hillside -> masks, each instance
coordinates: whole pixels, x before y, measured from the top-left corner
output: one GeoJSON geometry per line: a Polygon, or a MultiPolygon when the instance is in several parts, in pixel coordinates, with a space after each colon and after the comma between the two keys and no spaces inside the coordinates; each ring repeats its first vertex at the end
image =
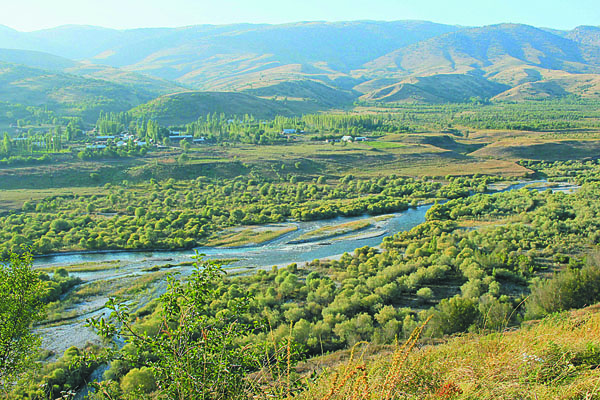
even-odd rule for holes
{"type": "Polygon", "coordinates": [[[246,114],[261,118],[272,118],[277,115],[293,115],[305,112],[316,111],[317,105],[300,101],[280,101],[264,99],[243,93],[225,92],[183,92],[174,94],[162,96],[147,103],[134,108],[131,112],[134,116],[149,118],[154,120],[165,126],[181,125],[195,121],[199,118],[214,113],[223,113],[227,116],[238,116],[242,117],[246,114]]]}
{"type": "Polygon", "coordinates": [[[530,26],[513,24],[502,24],[476,28],[466,29],[436,37],[392,52],[366,65],[366,72],[391,73],[399,75],[427,75],[439,73],[461,73],[478,70],[491,75],[505,68],[524,65],[554,70],[561,70],[573,73],[600,73],[600,48],[576,42],[530,26]]]}
{"type": "Polygon", "coordinates": [[[45,52],[35,51],[0,48],[0,61],[15,64],[20,64],[30,67],[50,70],[55,71],[63,71],[69,68],[76,67],[78,63],[72,60],[45,52]]]}
{"type": "Polygon", "coordinates": [[[65,26],[52,29],[28,33],[22,33],[14,31],[0,32],[0,46],[49,52],[72,59],[88,59],[93,62],[149,74],[153,76],[181,82],[200,89],[223,89],[223,85],[232,80],[241,75],[261,72],[264,80],[269,80],[270,74],[277,74],[279,67],[294,65],[307,69],[317,68],[323,76],[345,74],[369,61],[403,46],[459,29],[458,27],[421,21],[402,21],[388,22],[358,21],[336,23],[308,22],[279,25],[262,25],[240,24],[221,26],[204,25],[179,28],[141,29],[120,31],[86,26],[65,26]]]}
{"type": "Polygon", "coordinates": [[[87,78],[104,80],[109,82],[132,87],[133,89],[148,93],[148,95],[155,96],[186,90],[184,88],[172,82],[103,65],[97,65],[89,63],[77,62],[69,59],[44,52],[24,50],[6,49],[0,49],[0,62],[23,65],[23,66],[77,75],[87,78]]]}
{"type": "Polygon", "coordinates": [[[480,97],[483,98],[491,98],[510,88],[508,86],[493,82],[478,76],[459,74],[440,74],[427,77],[417,78],[412,78],[374,91],[362,96],[360,100],[383,102],[439,103],[458,102],[465,102],[472,98],[480,97]]]}
{"type": "Polygon", "coordinates": [[[600,46],[600,27],[594,26],[580,26],[567,33],[566,37],[576,42],[588,45],[600,46]]]}
{"type": "MultiPolygon", "coordinates": [[[[405,347],[379,349],[374,345],[358,344],[349,360],[336,366],[325,374],[301,394],[293,398],[306,399],[326,398],[333,400],[353,398],[353,394],[359,393],[361,399],[389,399],[399,392],[405,395],[401,398],[438,399],[590,399],[597,398],[598,388],[600,355],[598,338],[600,334],[600,315],[597,306],[581,311],[556,315],[531,324],[518,330],[479,335],[468,335],[452,338],[436,346],[415,347],[418,338],[408,341],[405,347]]],[[[303,368],[311,369],[318,365],[335,364],[338,358],[350,358],[347,351],[341,354],[333,354],[311,362],[303,368]]]]}
{"type": "Polygon", "coordinates": [[[75,75],[33,68],[15,64],[0,62],[0,101],[32,106],[42,106],[54,111],[62,112],[72,115],[78,115],[95,122],[99,111],[125,111],[154,97],[152,93],[142,90],[101,80],[86,78],[75,75]]]}
{"type": "Polygon", "coordinates": [[[72,25],[33,32],[18,32],[9,28],[0,29],[0,47],[28,50],[20,54],[14,50],[0,51],[0,60],[105,80],[151,93],[157,96],[191,89],[213,92],[243,92],[261,97],[308,100],[312,108],[320,109],[350,104],[361,94],[364,101],[435,103],[464,101],[474,97],[514,101],[562,97],[571,95],[598,99],[596,79],[600,74],[600,27],[581,26],[569,31],[539,28],[518,24],[505,24],[477,27],[461,27],[422,21],[353,21],[349,22],[303,22],[277,25],[259,24],[203,25],[174,28],[120,30],[72,25]]]}
{"type": "Polygon", "coordinates": [[[313,101],[324,107],[337,107],[352,104],[359,94],[355,92],[345,91],[325,85],[317,81],[305,80],[300,81],[292,81],[277,83],[278,84],[252,89],[247,89],[243,92],[260,97],[286,97],[289,99],[294,99],[306,101],[313,101]]]}

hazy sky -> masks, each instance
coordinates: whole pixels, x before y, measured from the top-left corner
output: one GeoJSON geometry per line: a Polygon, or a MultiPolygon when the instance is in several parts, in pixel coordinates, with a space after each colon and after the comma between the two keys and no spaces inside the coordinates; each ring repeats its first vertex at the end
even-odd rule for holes
{"type": "Polygon", "coordinates": [[[524,23],[540,27],[567,29],[580,25],[600,25],[600,0],[389,0],[144,0],[0,0],[1,6],[0,23],[21,31],[28,31],[68,24],[87,24],[121,29],[140,27],[170,27],[201,24],[220,24],[246,22],[257,23],[280,23],[318,20],[337,21],[369,19],[374,20],[393,20],[416,19],[442,23],[474,26],[506,22],[524,23]]]}

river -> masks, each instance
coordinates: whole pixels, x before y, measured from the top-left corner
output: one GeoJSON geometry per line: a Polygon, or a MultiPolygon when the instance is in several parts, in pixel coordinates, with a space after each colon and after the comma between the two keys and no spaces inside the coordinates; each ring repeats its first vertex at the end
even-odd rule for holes
{"type": "MultiPolygon", "coordinates": [[[[345,253],[364,246],[374,247],[381,244],[383,237],[409,230],[425,221],[425,215],[431,204],[409,208],[405,211],[378,217],[371,227],[361,231],[309,243],[295,244],[288,243],[304,234],[326,226],[332,226],[370,217],[365,215],[356,217],[340,217],[328,220],[304,222],[290,222],[298,226],[296,230],[265,244],[240,248],[197,248],[208,259],[238,259],[226,267],[230,271],[250,271],[260,268],[269,268],[275,265],[279,266],[307,262],[317,259],[336,258],[345,253]]],[[[87,284],[101,280],[127,279],[148,273],[147,268],[167,264],[174,265],[192,260],[193,250],[178,251],[111,251],[92,253],[69,253],[40,257],[34,260],[34,267],[55,267],[85,263],[105,263],[118,261],[120,267],[90,272],[72,272],[71,275],[79,277],[87,284]]],[[[43,346],[59,355],[71,345],[83,346],[86,342],[96,340],[94,333],[84,326],[85,319],[100,312],[99,308],[107,299],[108,293],[89,300],[81,305],[81,313],[68,323],[53,327],[44,327],[39,330],[43,337],[43,346]]],[[[519,189],[526,186],[530,189],[545,189],[546,181],[529,181],[503,187],[497,186],[495,192],[519,189]]],[[[562,183],[550,189],[568,192],[574,191],[578,187],[562,183]]],[[[173,267],[172,272],[190,273],[192,266],[173,267]]]]}

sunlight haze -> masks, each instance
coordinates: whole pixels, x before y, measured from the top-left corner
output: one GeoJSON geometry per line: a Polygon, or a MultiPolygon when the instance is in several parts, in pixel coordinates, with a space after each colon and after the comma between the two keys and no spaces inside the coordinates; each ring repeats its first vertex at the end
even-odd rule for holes
{"type": "Polygon", "coordinates": [[[357,0],[347,0],[287,2],[270,0],[248,1],[237,0],[211,1],[175,0],[168,2],[153,0],[141,0],[125,1],[109,0],[101,2],[92,1],[58,0],[50,2],[43,0],[24,0],[17,2],[4,2],[0,24],[22,31],[32,31],[70,24],[92,25],[120,29],[152,27],[174,27],[202,24],[260,23],[276,24],[303,21],[400,20],[414,19],[469,26],[478,26],[506,22],[520,23],[559,29],[571,29],[580,25],[598,25],[600,20],[600,10],[595,0],[580,0],[568,2],[534,0],[525,2],[516,0],[500,1],[487,1],[463,0],[450,2],[441,0],[408,1],[396,0],[375,0],[368,2],[357,0]]]}

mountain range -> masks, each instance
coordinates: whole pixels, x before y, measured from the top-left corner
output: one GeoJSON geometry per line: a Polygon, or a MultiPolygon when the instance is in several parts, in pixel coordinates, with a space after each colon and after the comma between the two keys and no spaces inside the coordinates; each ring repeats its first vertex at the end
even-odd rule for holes
{"type": "MultiPolygon", "coordinates": [[[[344,107],[357,101],[438,103],[467,101],[472,98],[515,101],[573,96],[588,98],[600,98],[600,27],[580,26],[568,32],[517,24],[505,24],[477,27],[462,27],[422,21],[355,21],[351,22],[304,22],[280,25],[237,24],[122,30],[74,25],[31,32],[20,32],[0,25],[0,82],[8,88],[28,87],[33,95],[43,76],[59,81],[74,80],[70,99],[88,98],[79,89],[87,79],[93,87],[106,86],[122,92],[116,108],[134,107],[160,96],[186,92],[241,92],[256,99],[256,107],[265,107],[263,100],[288,102],[284,108],[297,104],[302,110],[344,107]]],[[[10,95],[11,90],[0,90],[0,101],[29,101],[26,95],[10,95]]],[[[209,96],[191,95],[179,96],[190,101],[203,102],[216,98],[214,94],[209,96]]]]}

